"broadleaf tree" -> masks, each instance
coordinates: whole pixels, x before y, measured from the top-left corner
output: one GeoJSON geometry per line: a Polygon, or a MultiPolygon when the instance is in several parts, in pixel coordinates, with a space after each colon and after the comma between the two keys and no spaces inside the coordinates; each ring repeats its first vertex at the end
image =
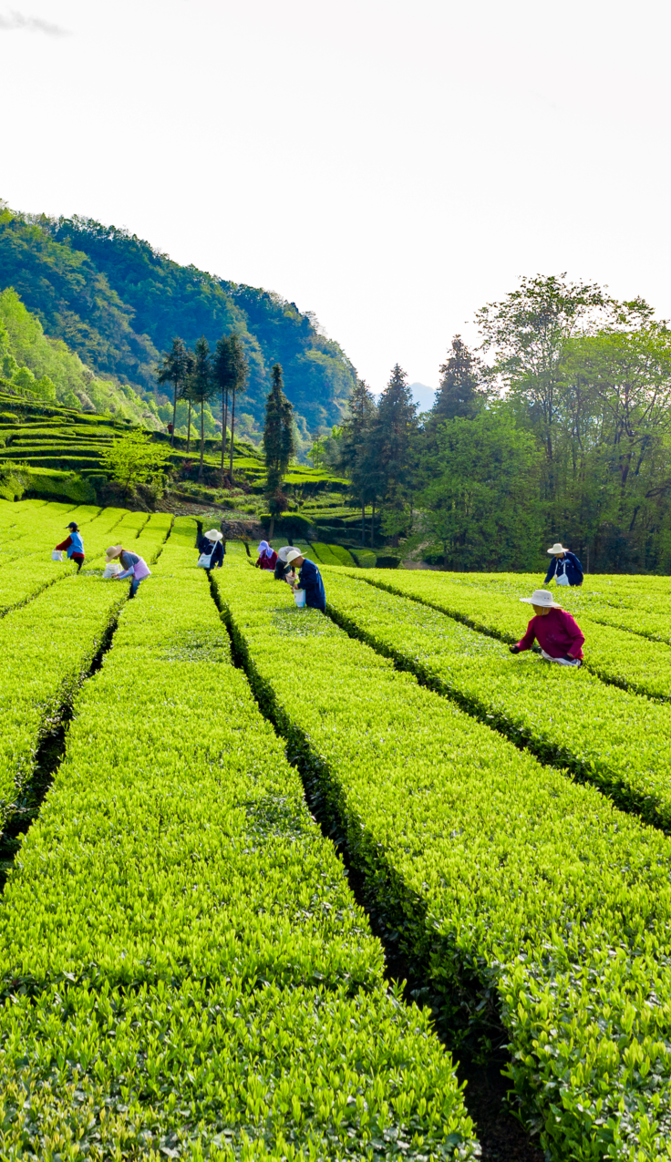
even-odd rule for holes
{"type": "Polygon", "coordinates": [[[101,465],[110,478],[120,484],[126,496],[131,496],[138,484],[146,485],[155,492],[161,492],[167,478],[170,452],[160,444],[153,441],[148,433],[138,428],[133,428],[121,437],[114,439],[110,445],[101,456],[101,465]]]}

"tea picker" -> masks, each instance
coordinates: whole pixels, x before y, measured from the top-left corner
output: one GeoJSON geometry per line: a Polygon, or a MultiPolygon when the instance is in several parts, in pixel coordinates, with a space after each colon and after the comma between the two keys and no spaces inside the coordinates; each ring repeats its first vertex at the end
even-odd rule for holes
{"type": "Polygon", "coordinates": [[[511,653],[515,654],[530,649],[535,639],[538,643],[543,657],[547,661],[576,668],[582,665],[582,648],[585,638],[573,617],[554,600],[552,594],[546,590],[536,590],[530,598],[519,598],[524,603],[533,604],[534,616],[529,622],[526,633],[518,643],[509,647],[511,653]]]}
{"type": "Polygon", "coordinates": [[[113,576],[111,580],[122,580],[132,576],[130,590],[130,598],[134,597],[141,582],[152,574],[143,558],[136,554],[132,553],[119,545],[111,547],[106,550],[106,561],[109,567],[110,562],[117,560],[121,563],[122,571],[113,576]]]}
{"type": "Polygon", "coordinates": [[[294,548],[290,544],[280,548],[277,552],[277,559],[274,570],[274,580],[285,580],[287,573],[291,570],[291,566],[287,562],[287,555],[294,548]]]}
{"type": "Polygon", "coordinates": [[[274,571],[278,558],[277,554],[266,540],[262,540],[258,547],[258,557],[255,563],[255,567],[265,570],[274,571]]]}
{"type": "Polygon", "coordinates": [[[225,553],[223,542],[223,534],[218,530],[213,529],[205,532],[199,540],[197,545],[200,555],[197,563],[199,567],[209,569],[222,566],[225,553]]]}
{"type": "Polygon", "coordinates": [[[553,557],[543,584],[549,584],[553,576],[557,585],[581,586],[583,582],[583,570],[580,562],[576,555],[571,552],[558,542],[546,551],[553,557]]]}
{"type": "Polygon", "coordinates": [[[287,554],[287,564],[300,570],[300,581],[292,580],[288,575],[286,579],[293,589],[297,605],[304,605],[310,608],[319,609],[323,614],[325,610],[325,590],[319,569],[312,561],[304,557],[298,549],[291,549],[287,554]],[[304,600],[300,595],[304,593],[304,600]]]}
{"type": "Polygon", "coordinates": [[[71,560],[77,564],[77,572],[80,571],[85,559],[83,540],[76,522],[72,521],[66,526],[70,531],[70,535],[61,543],[56,546],[52,556],[56,559],[60,559],[56,554],[66,551],[67,558],[71,560]]]}

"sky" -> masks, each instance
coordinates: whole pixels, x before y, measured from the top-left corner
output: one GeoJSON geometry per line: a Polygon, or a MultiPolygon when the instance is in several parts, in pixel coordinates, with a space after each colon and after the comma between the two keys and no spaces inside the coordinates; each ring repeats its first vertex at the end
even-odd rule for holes
{"type": "Polygon", "coordinates": [[[0,0],[0,97],[4,114],[0,158],[0,197],[16,210],[91,217],[128,228],[180,263],[191,263],[221,277],[277,291],[305,311],[314,311],[327,335],[337,340],[374,392],[382,389],[397,361],[414,381],[435,387],[453,334],[477,343],[474,312],[516,288],[520,275],[559,274],[600,283],[621,299],[643,295],[663,317],[671,317],[669,159],[671,4],[665,2],[601,0],[382,0],[90,0],[0,0]]]}

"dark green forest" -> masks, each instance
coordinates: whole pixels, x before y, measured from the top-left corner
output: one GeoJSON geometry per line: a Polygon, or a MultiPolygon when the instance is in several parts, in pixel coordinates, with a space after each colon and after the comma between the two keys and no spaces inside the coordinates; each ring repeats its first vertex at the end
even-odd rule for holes
{"type": "Polygon", "coordinates": [[[370,541],[383,536],[403,554],[456,570],[536,570],[547,563],[546,548],[558,539],[578,554],[591,572],[671,572],[671,330],[641,298],[619,303],[598,286],[542,276],[521,279],[521,286],[499,302],[487,304],[477,315],[482,341],[473,351],[456,335],[440,370],[440,384],[432,411],[418,417],[403,369],[396,365],[386,389],[376,401],[364,383],[357,382],[344,423],[316,445],[315,457],[349,476],[352,502],[362,506],[362,532],[370,541]]]}
{"type": "Polygon", "coordinates": [[[245,396],[240,402],[241,430],[261,426],[274,363],[282,363],[287,396],[293,405],[299,436],[304,438],[339,421],[355,379],[354,370],[339,345],[322,335],[313,314],[303,313],[276,293],[226,281],[191,266],[180,266],[128,231],[80,217],[54,219],[18,214],[3,206],[0,213],[0,290],[12,287],[40,322],[49,338],[63,340],[97,375],[131,387],[156,406],[163,423],[169,419],[169,402],[157,384],[156,370],[161,354],[178,334],[191,348],[202,335],[213,348],[223,333],[237,332],[243,344],[249,367],[245,396]]]}

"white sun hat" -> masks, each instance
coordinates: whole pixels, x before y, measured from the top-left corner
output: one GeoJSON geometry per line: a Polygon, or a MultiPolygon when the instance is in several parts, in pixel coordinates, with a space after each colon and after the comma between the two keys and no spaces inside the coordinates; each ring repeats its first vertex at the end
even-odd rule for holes
{"type": "Polygon", "coordinates": [[[531,597],[525,597],[518,599],[522,602],[549,608],[562,608],[560,604],[554,600],[552,593],[546,590],[535,590],[531,597]]]}
{"type": "Polygon", "coordinates": [[[214,529],[204,533],[204,537],[211,541],[219,541],[223,540],[223,534],[219,531],[214,529]]]}
{"type": "Polygon", "coordinates": [[[287,564],[291,564],[295,560],[300,557],[304,557],[301,551],[293,547],[286,555],[287,564]]]}
{"type": "Polygon", "coordinates": [[[560,555],[570,550],[565,547],[559,542],[556,542],[552,547],[547,550],[547,553],[551,555],[560,555]]]}

